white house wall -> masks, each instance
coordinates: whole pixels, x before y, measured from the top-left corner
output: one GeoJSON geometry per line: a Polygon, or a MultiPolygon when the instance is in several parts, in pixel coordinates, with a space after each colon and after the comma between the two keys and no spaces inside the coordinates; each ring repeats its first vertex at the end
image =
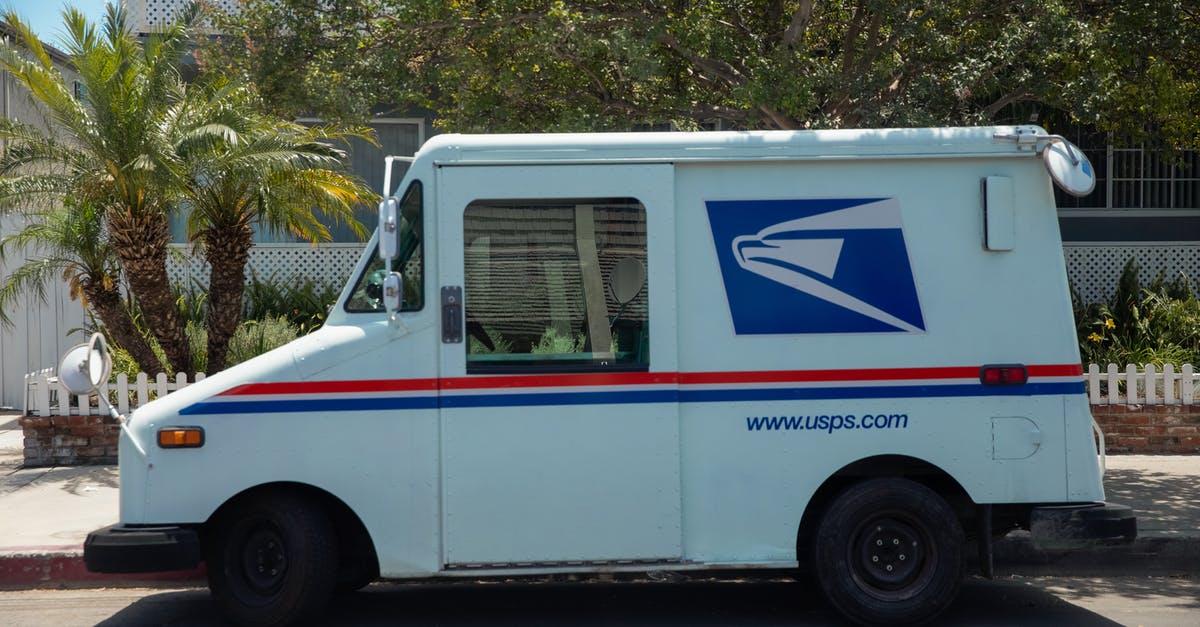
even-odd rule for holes
{"type": "MultiPolygon", "coordinates": [[[[84,327],[87,318],[80,302],[70,300],[66,284],[56,280],[47,290],[47,302],[41,303],[35,297],[15,304],[5,312],[13,323],[12,327],[0,328],[0,406],[22,407],[24,391],[24,375],[29,372],[55,366],[66,349],[84,339],[83,334],[70,331],[84,327]]],[[[18,256],[13,256],[8,263],[0,263],[0,276],[6,276],[24,261],[18,256]]],[[[16,226],[16,218],[0,218],[0,233],[9,234],[16,226]]]]}

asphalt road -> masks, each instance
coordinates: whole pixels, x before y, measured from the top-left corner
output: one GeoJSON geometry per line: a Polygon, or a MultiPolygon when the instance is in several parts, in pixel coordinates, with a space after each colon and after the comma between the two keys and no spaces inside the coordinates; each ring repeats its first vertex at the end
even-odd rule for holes
{"type": "MultiPolygon", "coordinates": [[[[519,626],[602,625],[706,627],[724,626],[843,625],[816,592],[794,581],[735,581],[669,583],[567,583],[375,584],[360,592],[339,598],[315,623],[324,625],[519,626]]],[[[1200,626],[1200,581],[1187,577],[1124,576],[1103,578],[1005,577],[992,581],[968,579],[958,600],[938,624],[994,626],[1092,626],[1097,625],[1200,626]]],[[[11,626],[101,625],[106,627],[144,625],[212,626],[224,624],[203,589],[123,589],[33,590],[0,592],[0,624],[11,626]]]]}

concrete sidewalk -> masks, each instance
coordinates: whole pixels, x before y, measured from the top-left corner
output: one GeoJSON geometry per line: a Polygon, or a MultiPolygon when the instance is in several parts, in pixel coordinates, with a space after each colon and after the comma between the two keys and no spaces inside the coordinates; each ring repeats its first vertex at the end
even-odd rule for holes
{"type": "MultiPolygon", "coordinates": [[[[87,572],[82,561],[82,543],[90,531],[115,523],[118,518],[118,474],[115,466],[84,466],[41,468],[22,468],[24,442],[16,414],[0,413],[0,588],[111,585],[129,582],[201,580],[203,571],[149,575],[98,575],[87,572]]],[[[1035,550],[1025,533],[1012,533],[996,545],[996,573],[1007,574],[1085,576],[1120,574],[1200,574],[1200,456],[1121,456],[1109,456],[1105,481],[1108,500],[1131,506],[1138,517],[1139,539],[1131,545],[1100,547],[1079,551],[1047,553],[1035,550]]]]}
{"type": "Polygon", "coordinates": [[[23,468],[24,435],[17,422],[18,414],[0,413],[0,588],[23,587],[52,587],[68,585],[114,585],[126,582],[178,581],[203,578],[203,571],[159,574],[121,575],[100,575],[87,572],[82,559],[82,547],[88,533],[117,522],[119,514],[118,473],[116,466],[81,466],[38,468],[23,468]]]}

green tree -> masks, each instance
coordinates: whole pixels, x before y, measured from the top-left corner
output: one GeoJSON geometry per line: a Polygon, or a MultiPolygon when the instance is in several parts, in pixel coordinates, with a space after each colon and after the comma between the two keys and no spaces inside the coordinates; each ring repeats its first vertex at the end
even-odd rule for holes
{"type": "Polygon", "coordinates": [[[1200,6],[1193,0],[1109,0],[1084,4],[1093,27],[1096,51],[1082,76],[1084,84],[1072,91],[1077,101],[1072,108],[1083,120],[1131,141],[1153,141],[1177,147],[1200,148],[1200,6]]]}
{"type": "Polygon", "coordinates": [[[262,106],[247,88],[219,80],[201,90],[208,94],[203,118],[229,121],[220,140],[183,141],[177,149],[187,174],[182,196],[189,211],[188,234],[201,248],[211,268],[207,305],[207,371],[211,374],[224,368],[229,341],[240,323],[246,278],[245,271],[256,225],[276,233],[287,232],[314,243],[331,239],[329,231],[314,215],[314,210],[338,222],[348,222],[362,238],[366,232],[353,216],[353,206],[378,199],[361,181],[342,172],[344,153],[326,142],[342,140],[349,134],[368,139],[369,129],[342,130],[331,127],[308,127],[259,113],[262,106]]]}
{"type": "Polygon", "coordinates": [[[175,138],[219,131],[192,117],[179,114],[186,108],[186,90],[177,67],[188,45],[189,25],[198,13],[194,6],[179,20],[141,45],[127,28],[123,8],[110,4],[101,30],[70,7],[63,14],[71,63],[86,96],[77,98],[70,84],[53,65],[40,41],[12,11],[3,16],[17,34],[17,45],[0,47],[0,65],[24,85],[45,110],[54,132],[6,120],[0,128],[0,137],[10,142],[0,162],[0,211],[40,203],[44,208],[71,198],[70,208],[94,208],[103,214],[108,243],[120,259],[128,285],[173,369],[183,372],[192,366],[183,320],[173,298],[166,271],[168,219],[178,181],[177,159],[172,150],[175,138]]]}
{"type": "Polygon", "coordinates": [[[335,12],[312,0],[245,0],[237,14],[217,17],[228,36],[206,49],[203,63],[232,69],[251,79],[281,111],[363,119],[382,105],[432,108],[446,127],[465,131],[618,129],[667,122],[694,128],[716,118],[735,128],[805,128],[1026,122],[1037,109],[1051,109],[1130,135],[1149,125],[1171,130],[1173,139],[1191,141],[1196,128],[1196,10],[1183,2],[1024,0],[849,0],[817,3],[811,0],[609,0],[597,3],[550,0],[343,0],[335,12]]]}
{"type": "Polygon", "coordinates": [[[152,368],[151,372],[162,371],[161,363],[143,334],[137,329],[123,300],[119,286],[121,275],[117,256],[104,237],[104,218],[96,208],[86,205],[75,206],[69,200],[67,205],[47,210],[35,210],[23,216],[28,219],[20,230],[0,239],[0,260],[8,261],[14,252],[39,251],[37,259],[27,260],[0,281],[0,323],[11,324],[9,313],[18,299],[29,296],[45,301],[47,285],[61,278],[69,283],[69,295],[72,300],[79,299],[94,312],[111,338],[145,368],[152,368]]]}

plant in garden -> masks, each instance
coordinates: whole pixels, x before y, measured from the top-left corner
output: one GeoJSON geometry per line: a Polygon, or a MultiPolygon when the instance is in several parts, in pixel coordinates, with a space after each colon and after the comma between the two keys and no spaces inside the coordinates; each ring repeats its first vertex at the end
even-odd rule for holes
{"type": "Polygon", "coordinates": [[[1190,279],[1182,275],[1169,282],[1159,275],[1146,288],[1139,283],[1137,265],[1131,258],[1124,267],[1115,294],[1108,302],[1076,306],[1075,313],[1081,353],[1085,363],[1106,363],[1129,364],[1200,363],[1200,304],[1190,279]]]}
{"type": "MultiPolygon", "coordinates": [[[[226,347],[240,320],[245,265],[254,226],[288,232],[313,242],[330,238],[327,229],[314,216],[314,211],[351,223],[361,236],[363,230],[352,218],[352,206],[374,198],[364,185],[341,170],[343,154],[327,142],[363,135],[363,130],[304,126],[268,116],[249,88],[220,78],[204,77],[191,86],[180,77],[180,64],[191,43],[188,35],[199,14],[199,4],[189,2],[174,23],[141,43],[127,27],[123,6],[110,4],[102,27],[98,28],[72,8],[63,12],[71,64],[86,97],[77,97],[69,82],[54,66],[38,38],[11,11],[3,16],[15,30],[18,45],[0,45],[0,66],[22,83],[42,106],[53,131],[10,120],[0,121],[0,138],[8,141],[0,162],[0,212],[94,207],[105,229],[104,238],[119,261],[125,285],[173,371],[193,369],[186,321],[166,274],[169,213],[187,210],[189,236],[198,243],[211,267],[207,296],[207,369],[211,372],[223,367],[226,347]]],[[[128,346],[147,371],[161,369],[143,347],[128,346]]],[[[133,337],[117,329],[111,335],[121,343],[133,337]]]]}
{"type": "Polygon", "coordinates": [[[63,13],[71,66],[87,98],[77,97],[71,82],[58,71],[37,36],[11,10],[3,16],[15,33],[16,45],[0,45],[0,65],[31,93],[45,113],[53,131],[7,119],[0,122],[0,136],[8,144],[0,160],[0,210],[11,212],[33,205],[45,209],[72,199],[67,209],[92,208],[104,217],[107,242],[120,260],[129,289],[137,299],[150,329],[164,350],[173,369],[186,371],[191,364],[184,324],[173,301],[165,266],[169,236],[167,215],[174,208],[171,190],[178,188],[178,169],[173,147],[179,137],[197,138],[221,132],[218,128],[187,114],[187,91],[177,68],[189,44],[188,31],[199,10],[191,4],[179,19],[141,44],[127,27],[125,11],[120,4],[109,4],[103,26],[98,28],[72,7],[63,13]]]}
{"type": "Polygon", "coordinates": [[[246,289],[243,318],[247,320],[260,320],[283,317],[298,328],[301,335],[311,333],[323,324],[327,314],[336,301],[340,293],[340,286],[322,283],[309,278],[302,279],[295,277],[290,280],[280,280],[274,274],[264,281],[253,273],[246,289]]]}
{"type": "Polygon", "coordinates": [[[362,181],[341,171],[345,154],[328,143],[352,136],[368,139],[369,129],[341,129],[288,122],[261,113],[261,105],[248,88],[230,84],[219,78],[195,90],[208,95],[203,106],[211,110],[200,117],[229,120],[222,137],[214,141],[204,137],[201,141],[181,143],[177,149],[186,173],[182,193],[188,210],[187,227],[189,237],[198,243],[211,268],[207,307],[207,373],[224,369],[226,348],[241,319],[246,267],[256,225],[277,233],[285,232],[314,243],[331,239],[329,231],[313,214],[317,211],[337,222],[348,222],[361,238],[366,232],[353,216],[354,207],[378,198],[362,181]]]}
{"type": "Polygon", "coordinates": [[[116,253],[103,236],[104,217],[94,206],[77,204],[68,198],[65,205],[54,209],[33,211],[26,214],[23,228],[0,239],[0,260],[7,260],[13,251],[39,250],[40,258],[26,261],[6,276],[0,284],[0,323],[11,324],[10,313],[17,298],[31,295],[44,302],[46,298],[46,285],[61,278],[69,283],[69,296],[94,311],[113,343],[123,348],[138,361],[157,372],[162,370],[161,362],[123,303],[119,285],[121,275],[116,253]]]}

